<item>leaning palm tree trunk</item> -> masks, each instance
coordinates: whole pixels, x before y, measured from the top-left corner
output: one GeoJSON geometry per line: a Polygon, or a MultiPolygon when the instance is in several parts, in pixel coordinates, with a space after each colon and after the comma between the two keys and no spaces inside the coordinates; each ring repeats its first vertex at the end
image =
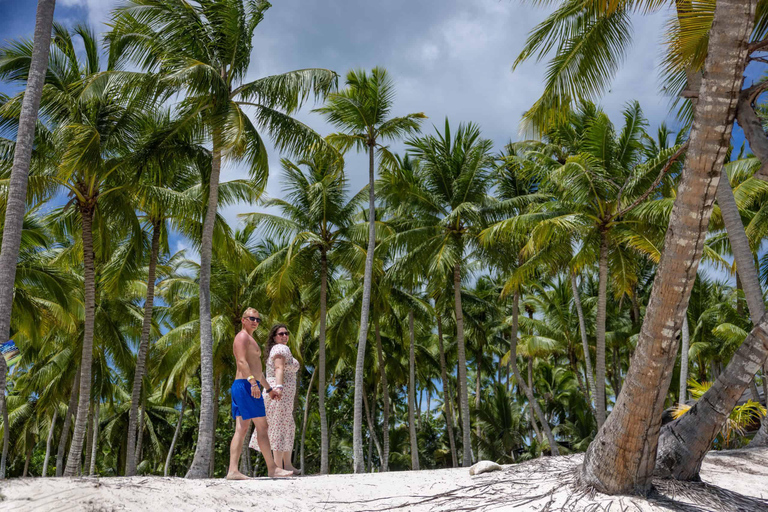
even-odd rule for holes
{"type": "MultiPolygon", "coordinates": [[[[453,429],[453,419],[451,401],[449,394],[449,386],[447,374],[447,368],[443,341],[442,320],[441,314],[438,312],[436,316],[437,320],[438,339],[439,345],[441,372],[441,377],[443,388],[443,392],[444,396],[443,401],[445,409],[446,425],[452,460],[452,467],[458,467],[458,462],[453,429]]],[[[437,310],[437,301],[436,308],[437,310]]]]}
{"type": "Polygon", "coordinates": [[[46,452],[44,460],[42,472],[41,477],[47,477],[48,466],[50,458],[51,448],[52,441],[56,423],[58,416],[58,407],[54,407],[54,414],[51,421],[49,432],[47,437],[46,446],[46,452]]]}
{"type": "Polygon", "coordinates": [[[310,380],[305,397],[303,418],[300,448],[300,468],[304,474],[306,474],[305,457],[305,448],[306,432],[308,423],[309,407],[313,382],[317,371],[313,371],[310,380]]]}
{"type": "Polygon", "coordinates": [[[413,312],[411,309],[408,314],[409,322],[409,370],[408,393],[408,413],[410,446],[412,470],[419,470],[418,446],[416,435],[416,429],[414,409],[415,409],[415,358],[414,319],[413,312]]]}
{"type": "Polygon", "coordinates": [[[141,386],[145,370],[145,366],[149,345],[149,338],[152,320],[157,261],[159,252],[160,232],[160,222],[152,221],[153,230],[148,275],[146,301],[145,299],[143,324],[134,377],[129,415],[127,439],[127,456],[125,472],[126,477],[135,475],[136,467],[135,447],[136,443],[136,429],[138,405],[141,398],[141,386]]]}
{"type": "Polygon", "coordinates": [[[170,465],[173,453],[181,428],[183,418],[185,410],[187,398],[186,391],[182,400],[182,405],[177,424],[171,444],[168,451],[164,467],[164,476],[167,477],[169,473],[170,465]]]}
{"type": "Polygon", "coordinates": [[[579,326],[584,356],[586,377],[587,381],[588,396],[588,400],[594,412],[595,412],[595,406],[589,394],[594,394],[596,389],[596,384],[591,362],[591,358],[586,330],[586,325],[580,295],[578,288],[576,275],[572,272],[571,277],[572,294],[579,321],[579,326]]]}
{"type": "MultiPolygon", "coordinates": [[[[26,203],[28,176],[34,140],[34,133],[48,62],[55,0],[39,0],[36,15],[33,48],[26,89],[23,99],[14,153],[14,158],[8,186],[5,218],[0,255],[0,332],[5,337],[10,331],[10,325],[16,269],[22,233],[22,228],[26,203]]],[[[5,478],[5,473],[9,441],[9,424],[5,398],[7,365],[4,358],[0,358],[0,407],[2,411],[5,431],[2,453],[0,460],[0,478],[5,478]]]]}
{"type": "MultiPolygon", "coordinates": [[[[369,443],[368,472],[372,472],[372,446],[375,444],[380,460],[383,454],[381,445],[375,431],[373,420],[373,414],[369,405],[367,397],[365,393],[363,399],[364,403],[364,407],[369,434],[369,443]]],[[[375,390],[374,391],[374,398],[375,396],[375,390]]]]}
{"type": "Polygon", "coordinates": [[[378,317],[375,317],[374,324],[377,349],[377,353],[381,382],[383,408],[382,413],[383,417],[382,428],[382,445],[381,471],[384,472],[388,471],[388,462],[390,446],[389,431],[390,408],[389,395],[389,390],[386,371],[386,363],[384,359],[380,332],[378,320],[378,317]]]}
{"type": "Polygon", "coordinates": [[[752,30],[756,1],[719,0],[716,6],[699,98],[695,110],[685,165],[664,243],[664,251],[659,265],[631,367],[612,413],[587,451],[581,476],[584,483],[606,493],[649,493],[655,465],[662,411],[670,382],[672,366],[677,354],[677,333],[686,310],[702,253],[708,224],[723,163],[729,144],[737,101],[743,80],[743,66],[748,52],[747,43],[752,30]]]}
{"type": "MultiPolygon", "coordinates": [[[[552,455],[559,455],[559,450],[550,427],[538,403],[533,394],[532,386],[527,386],[521,375],[517,363],[517,332],[519,309],[520,291],[515,291],[513,299],[513,321],[510,345],[510,352],[511,366],[514,376],[519,388],[522,389],[529,403],[529,410],[531,422],[534,429],[541,440],[541,435],[536,428],[536,423],[533,415],[535,414],[541,424],[550,446],[550,451],[552,455]]],[[[531,366],[529,363],[529,372],[531,372],[531,366]]]]}
{"type": "Polygon", "coordinates": [[[214,428],[214,401],[213,348],[210,287],[213,234],[217,208],[219,180],[222,160],[221,147],[221,134],[216,131],[213,135],[212,168],[209,184],[209,193],[207,209],[204,219],[200,255],[201,261],[200,265],[199,280],[201,373],[201,393],[200,414],[197,443],[193,461],[185,477],[190,478],[207,478],[213,454],[214,428]]]}
{"type": "Polygon", "coordinates": [[[95,308],[95,272],[92,227],[95,205],[89,204],[81,204],[80,209],[82,224],[83,257],[84,265],[84,328],[83,343],[80,367],[80,387],[76,418],[72,441],[67,460],[64,476],[76,476],[79,467],[83,449],[83,444],[89,415],[91,388],[95,308]]]}
{"type": "Polygon", "coordinates": [[[59,477],[63,475],[64,467],[64,457],[68,438],[72,420],[72,414],[76,412],[76,404],[78,400],[80,373],[78,369],[76,369],[76,374],[66,412],[63,426],[58,446],[56,461],[56,476],[59,477]]]}
{"type": "Polygon", "coordinates": [[[369,143],[369,237],[365,265],[360,325],[355,372],[354,408],[353,423],[353,451],[354,473],[365,473],[362,436],[363,406],[362,400],[365,352],[368,330],[368,321],[370,305],[372,278],[372,273],[375,245],[375,204],[374,181],[374,145],[369,143]]]}
{"type": "MultiPolygon", "coordinates": [[[[320,474],[329,474],[329,435],[325,404],[326,387],[326,331],[327,309],[327,256],[325,249],[321,249],[321,278],[320,301],[319,340],[318,371],[319,369],[318,405],[320,418],[321,440],[321,455],[320,474]]],[[[305,467],[302,459],[301,468],[305,467]]]]}
{"type": "MultiPolygon", "coordinates": [[[[724,370],[705,394],[689,412],[676,421],[664,427],[660,436],[657,467],[662,474],[667,474],[679,479],[689,480],[697,477],[705,455],[710,448],[712,442],[747,387],[754,382],[754,375],[766,361],[768,354],[764,338],[757,332],[765,311],[759,279],[753,256],[738,209],[728,177],[723,175],[717,190],[717,199],[726,228],[752,322],[755,326],[752,335],[748,336],[724,370]]],[[[760,430],[765,430],[768,423],[764,420],[760,430]]],[[[761,436],[755,436],[760,443],[761,436]]]]}
{"type": "MultiPolygon", "coordinates": [[[[607,298],[608,260],[608,245],[607,234],[603,231],[601,234],[601,239],[599,261],[599,273],[598,298],[596,320],[596,369],[595,390],[596,402],[595,406],[598,429],[600,429],[604,423],[606,418],[606,398],[605,391],[606,357],[605,353],[606,333],[607,298]]],[[[618,390],[616,392],[618,396],[618,390]]]]}
{"type": "Polygon", "coordinates": [[[461,272],[460,263],[457,263],[454,268],[454,287],[455,309],[457,336],[458,366],[458,377],[459,399],[461,413],[463,454],[462,461],[463,466],[467,467],[471,465],[472,461],[471,455],[470,422],[469,407],[468,400],[466,356],[464,338],[464,332],[463,317],[461,295],[461,272]]]}
{"type": "Polygon", "coordinates": [[[89,476],[94,476],[96,473],[96,464],[98,449],[98,442],[100,427],[99,417],[100,411],[100,400],[97,398],[94,409],[93,419],[91,451],[90,457],[89,476]]]}

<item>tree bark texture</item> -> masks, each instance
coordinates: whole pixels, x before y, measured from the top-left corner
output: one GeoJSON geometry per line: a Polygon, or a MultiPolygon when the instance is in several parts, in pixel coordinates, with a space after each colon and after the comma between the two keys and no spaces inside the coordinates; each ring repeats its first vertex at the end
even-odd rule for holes
{"type": "Polygon", "coordinates": [[[95,207],[95,204],[80,204],[82,227],[84,272],[84,333],[80,369],[80,385],[76,419],[73,433],[73,437],[65,469],[64,476],[75,476],[80,465],[90,406],[95,310],[95,265],[94,258],[92,224],[95,207]]]}
{"type": "Polygon", "coordinates": [[[94,408],[92,432],[92,437],[90,458],[89,471],[89,476],[93,476],[97,474],[96,465],[98,450],[98,441],[100,430],[99,413],[100,415],[100,401],[97,397],[94,408]]]}
{"type": "Polygon", "coordinates": [[[303,416],[300,450],[300,468],[304,474],[306,474],[305,457],[305,448],[306,432],[308,423],[309,407],[312,387],[317,369],[312,373],[305,397],[303,416]]]}
{"type": "Polygon", "coordinates": [[[410,310],[408,314],[409,330],[409,369],[408,392],[408,410],[409,432],[412,470],[419,470],[418,446],[416,435],[415,408],[415,351],[414,320],[413,310],[410,310]]]}
{"type": "Polygon", "coordinates": [[[142,329],[132,390],[131,405],[129,412],[129,417],[127,438],[128,442],[126,467],[125,471],[126,477],[135,475],[137,462],[135,456],[137,413],[139,403],[141,399],[142,382],[145,371],[145,365],[149,348],[149,339],[152,321],[155,282],[156,278],[156,268],[159,251],[161,225],[160,221],[154,221],[149,265],[146,296],[142,329]]]}
{"type": "Polygon", "coordinates": [[[682,344],[681,351],[681,366],[680,373],[679,402],[683,405],[687,399],[687,387],[688,373],[690,340],[689,326],[686,313],[683,319],[681,334],[681,340],[682,344]]]}
{"type": "Polygon", "coordinates": [[[214,227],[217,208],[219,180],[222,160],[221,147],[221,133],[214,133],[213,140],[212,167],[209,185],[209,197],[203,227],[200,255],[201,260],[199,284],[201,371],[201,396],[199,424],[197,442],[193,461],[185,478],[207,478],[213,454],[214,428],[214,406],[213,343],[211,317],[211,303],[210,290],[212,247],[214,227]]]}
{"type": "Polygon", "coordinates": [[[626,493],[647,494],[651,488],[651,478],[654,470],[664,400],[670,383],[672,366],[677,353],[677,334],[685,314],[701,256],[721,170],[728,150],[734,116],[743,79],[742,74],[755,12],[756,1],[718,0],[710,36],[708,53],[681,180],[664,243],[664,250],[655,278],[645,317],[627,377],[612,413],[588,449],[581,474],[583,482],[609,494],[626,493]]]}
{"type": "MultiPolygon", "coordinates": [[[[329,438],[327,418],[325,404],[326,391],[327,387],[326,382],[326,331],[327,309],[327,255],[325,250],[321,250],[321,279],[320,300],[319,343],[318,368],[319,372],[318,397],[318,403],[320,419],[321,441],[321,455],[320,474],[329,474],[329,438]]],[[[304,468],[302,460],[302,468],[304,468]]]]}
{"type": "Polygon", "coordinates": [[[579,292],[576,275],[571,272],[571,282],[573,299],[579,321],[579,325],[585,364],[585,369],[588,388],[588,400],[594,412],[595,410],[594,403],[591,398],[590,394],[594,395],[596,388],[595,378],[592,367],[586,328],[586,324],[579,292]]]}
{"type": "Polygon", "coordinates": [[[363,415],[363,405],[362,401],[365,353],[368,330],[369,315],[372,281],[372,273],[375,245],[375,203],[374,180],[374,156],[375,144],[369,144],[369,237],[365,265],[360,327],[358,342],[355,370],[353,430],[353,464],[355,473],[361,473],[365,471],[364,461],[362,427],[363,415]]]}
{"type": "Polygon", "coordinates": [[[606,357],[605,353],[606,331],[607,299],[608,259],[608,245],[607,234],[603,231],[601,234],[601,240],[599,258],[599,273],[598,298],[596,320],[596,377],[595,382],[596,386],[595,390],[596,402],[596,417],[599,430],[603,425],[606,418],[606,387],[605,383],[606,379],[606,357]]]}
{"type": "Polygon", "coordinates": [[[449,383],[447,375],[447,367],[444,346],[442,324],[442,317],[439,311],[436,315],[438,335],[439,351],[441,370],[441,377],[443,388],[443,399],[445,411],[447,434],[451,451],[452,467],[458,467],[458,463],[453,428],[452,402],[449,391],[449,383]]]}
{"type": "MultiPolygon", "coordinates": [[[[22,102],[11,173],[8,185],[7,201],[0,254],[0,339],[6,340],[10,331],[16,269],[22,234],[22,226],[25,213],[28,177],[34,141],[34,136],[41,96],[45,80],[50,47],[55,0],[38,0],[32,54],[26,88],[22,102]]],[[[5,359],[0,357],[0,406],[2,410],[5,432],[0,460],[0,479],[5,478],[10,433],[5,393],[6,387],[7,365],[5,359]]]]}
{"type": "Polygon", "coordinates": [[[78,398],[80,374],[79,369],[75,369],[76,374],[66,412],[58,447],[56,462],[56,476],[59,477],[63,475],[64,467],[64,457],[66,448],[66,444],[68,439],[72,421],[72,415],[76,413],[76,406],[78,398]]]}
{"type": "Polygon", "coordinates": [[[58,407],[54,407],[54,414],[51,420],[49,431],[47,438],[46,445],[46,452],[44,460],[42,473],[41,476],[43,477],[47,477],[48,466],[50,458],[51,448],[55,427],[58,416],[58,407]]]}
{"type": "Polygon", "coordinates": [[[377,316],[374,321],[375,334],[381,383],[383,411],[382,412],[383,419],[382,424],[382,449],[383,455],[381,461],[381,471],[384,472],[388,471],[388,463],[390,447],[389,428],[390,412],[389,389],[386,371],[386,362],[383,355],[382,344],[378,320],[377,316]]]}
{"type": "Polygon", "coordinates": [[[170,447],[169,447],[164,467],[164,475],[166,478],[169,474],[170,465],[172,458],[173,453],[181,428],[186,405],[186,390],[184,396],[182,400],[182,405],[173,438],[170,447]]]}
{"type": "Polygon", "coordinates": [[[458,368],[458,377],[459,399],[461,413],[463,454],[462,463],[463,467],[468,467],[472,465],[471,450],[471,445],[470,416],[468,399],[467,367],[464,334],[464,327],[461,294],[461,273],[460,262],[454,266],[454,289],[455,309],[457,336],[458,368]]]}

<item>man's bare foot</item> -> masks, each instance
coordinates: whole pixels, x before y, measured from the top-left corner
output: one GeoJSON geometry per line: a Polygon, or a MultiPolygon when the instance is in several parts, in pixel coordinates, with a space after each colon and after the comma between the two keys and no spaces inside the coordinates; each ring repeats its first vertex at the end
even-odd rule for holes
{"type": "Polygon", "coordinates": [[[238,471],[233,471],[235,472],[229,472],[226,477],[227,480],[250,480],[251,478],[245,475],[238,471]]]}
{"type": "Polygon", "coordinates": [[[269,477],[274,478],[283,478],[293,476],[293,472],[292,471],[288,471],[280,468],[275,468],[274,471],[268,473],[269,477]]]}

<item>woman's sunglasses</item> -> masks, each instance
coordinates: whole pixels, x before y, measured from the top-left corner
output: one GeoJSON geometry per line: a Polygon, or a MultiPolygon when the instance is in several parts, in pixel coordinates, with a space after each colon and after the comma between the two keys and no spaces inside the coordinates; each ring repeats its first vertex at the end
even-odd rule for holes
{"type": "Polygon", "coordinates": [[[285,332],[279,332],[274,335],[276,336],[289,336],[289,332],[287,331],[283,331],[285,332]]]}

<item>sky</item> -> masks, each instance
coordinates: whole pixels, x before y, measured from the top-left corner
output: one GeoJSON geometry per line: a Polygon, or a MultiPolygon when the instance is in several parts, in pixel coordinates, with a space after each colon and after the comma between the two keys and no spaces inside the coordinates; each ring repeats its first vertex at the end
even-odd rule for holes
{"type": "MultiPolygon", "coordinates": [[[[448,118],[452,125],[469,121],[479,124],[484,136],[494,141],[496,151],[509,141],[521,140],[519,125],[522,115],[542,93],[546,62],[528,61],[512,71],[512,64],[522,48],[528,33],[545,18],[547,11],[520,0],[408,0],[369,1],[351,0],[274,0],[263,21],[256,30],[250,69],[246,80],[306,67],[329,68],[343,76],[350,69],[386,67],[395,82],[396,94],[392,115],[423,112],[428,116],[422,131],[431,132],[448,118]]],[[[633,19],[634,42],[611,87],[598,101],[617,125],[621,123],[621,111],[629,100],[639,101],[653,131],[663,120],[675,127],[674,117],[669,114],[669,98],[661,94],[657,71],[667,11],[633,19]]],[[[58,0],[54,19],[66,25],[88,22],[100,33],[106,32],[111,9],[120,2],[113,0],[58,0]]],[[[16,38],[32,38],[36,1],[0,0],[0,45],[16,38]]],[[[367,183],[367,159],[362,155],[348,156],[346,170],[354,193],[367,183]]],[[[270,176],[266,194],[275,197],[281,196],[280,154],[270,148],[270,176]]],[[[297,116],[325,136],[333,130],[316,114],[310,113],[311,104],[297,116]]],[[[259,209],[242,203],[222,211],[230,226],[238,226],[238,214],[259,209]]],[[[248,175],[243,168],[227,167],[221,180],[244,178],[248,175]]],[[[186,241],[175,236],[171,250],[189,248],[186,241]]],[[[404,146],[398,142],[391,149],[402,153],[404,146]]],[[[0,84],[0,92],[8,92],[7,85],[0,84]]]]}

